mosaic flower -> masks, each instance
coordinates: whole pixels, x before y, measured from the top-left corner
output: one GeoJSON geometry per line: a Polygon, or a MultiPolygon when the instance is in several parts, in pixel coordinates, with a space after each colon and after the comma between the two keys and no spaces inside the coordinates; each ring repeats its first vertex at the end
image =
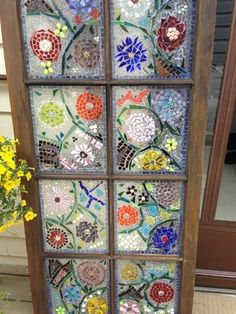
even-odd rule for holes
{"type": "Polygon", "coordinates": [[[184,23],[179,21],[176,17],[172,16],[170,16],[166,19],[162,19],[160,28],[157,32],[157,36],[158,36],[157,42],[160,48],[162,48],[164,51],[169,52],[176,50],[184,41],[186,36],[186,32],[185,25],[184,23]]]}
{"type": "Polygon", "coordinates": [[[68,244],[68,239],[66,233],[62,230],[58,228],[52,228],[47,231],[47,243],[52,247],[56,249],[59,249],[68,244]]]}
{"type": "Polygon", "coordinates": [[[122,41],[122,44],[118,45],[117,46],[117,52],[118,52],[115,57],[117,58],[117,62],[119,62],[119,68],[126,66],[126,71],[129,72],[134,72],[136,69],[141,70],[141,63],[147,61],[147,57],[145,53],[148,50],[143,48],[143,45],[141,41],[140,42],[138,37],[137,37],[133,40],[129,37],[126,38],[126,39],[122,41]]]}
{"type": "Polygon", "coordinates": [[[102,114],[103,102],[101,97],[91,93],[87,92],[85,92],[77,98],[76,107],[79,117],[88,120],[94,120],[98,119],[101,115],[102,114]]]}
{"type": "Polygon", "coordinates": [[[168,207],[177,202],[180,198],[180,187],[178,183],[179,182],[171,181],[158,181],[155,185],[155,195],[157,202],[166,207],[168,207]]]}
{"type": "Polygon", "coordinates": [[[80,280],[85,283],[92,287],[95,287],[102,283],[105,279],[106,275],[106,271],[104,267],[98,262],[92,261],[86,261],[79,264],[78,263],[77,270],[77,274],[80,280]]]}
{"type": "Polygon", "coordinates": [[[96,9],[97,5],[96,0],[79,0],[81,1],[75,0],[65,0],[68,4],[70,9],[73,14],[88,15],[92,13],[93,9],[96,9]]]}
{"type": "Polygon", "coordinates": [[[143,170],[156,171],[161,170],[166,168],[167,164],[167,160],[166,156],[161,152],[163,151],[158,150],[148,149],[144,154],[140,156],[140,165],[143,170]]]}
{"type": "Polygon", "coordinates": [[[124,280],[129,283],[132,282],[134,282],[138,280],[140,275],[140,270],[136,264],[129,262],[128,262],[123,265],[122,264],[121,272],[121,276],[122,280],[124,280]]]}
{"type": "Polygon", "coordinates": [[[38,117],[39,119],[45,126],[54,128],[55,127],[59,127],[57,126],[62,125],[65,121],[66,120],[64,108],[58,104],[54,102],[48,102],[46,103],[41,105],[38,109],[38,117]]]}
{"type": "Polygon", "coordinates": [[[177,238],[177,234],[172,227],[166,228],[168,227],[160,227],[155,230],[152,236],[152,239],[154,247],[163,251],[165,254],[170,252],[176,245],[177,238]]]}
{"type": "Polygon", "coordinates": [[[71,203],[71,199],[67,192],[55,186],[53,186],[45,196],[45,205],[50,209],[53,214],[58,214],[60,215],[68,211],[71,203]]]}
{"type": "Polygon", "coordinates": [[[170,152],[176,150],[177,146],[177,142],[175,138],[170,138],[172,139],[167,139],[166,142],[165,147],[169,153],[170,152]]]}
{"type": "Polygon", "coordinates": [[[124,130],[125,132],[128,136],[128,140],[134,143],[135,144],[141,145],[149,143],[156,135],[160,133],[160,127],[157,123],[149,113],[144,111],[140,111],[138,112],[134,112],[129,114],[129,115],[126,119],[124,125],[124,130]]]}
{"type": "Polygon", "coordinates": [[[133,207],[129,205],[123,205],[118,208],[117,216],[117,220],[120,225],[125,226],[129,226],[133,225],[137,223],[139,219],[139,214],[137,210],[133,207]]]}
{"type": "Polygon", "coordinates": [[[57,23],[56,26],[56,28],[54,32],[55,35],[61,37],[59,38],[64,38],[66,36],[65,33],[68,29],[69,28],[65,25],[60,24],[62,23],[57,23]]]}
{"type": "Polygon", "coordinates": [[[88,69],[93,69],[97,67],[100,59],[100,49],[99,44],[96,40],[88,38],[84,38],[77,40],[74,46],[75,61],[82,67],[88,69]]]}
{"type": "Polygon", "coordinates": [[[88,314],[104,314],[108,313],[108,305],[105,299],[106,298],[100,297],[90,297],[87,303],[86,309],[88,314]]]}
{"type": "Polygon", "coordinates": [[[59,146],[50,142],[42,140],[40,140],[38,145],[39,145],[39,162],[49,166],[51,165],[52,166],[57,167],[58,163],[58,160],[59,146]]]}
{"type": "Polygon", "coordinates": [[[138,198],[140,203],[144,203],[148,202],[149,198],[149,196],[143,192],[142,191],[142,195],[141,193],[138,198]]]}
{"type": "Polygon", "coordinates": [[[98,233],[98,229],[96,224],[92,224],[86,221],[82,221],[84,222],[80,222],[78,226],[76,226],[76,236],[80,238],[85,242],[88,243],[92,242],[93,243],[99,238],[98,233]]]}
{"type": "Polygon", "coordinates": [[[173,128],[177,128],[178,126],[181,130],[184,122],[185,104],[185,103],[181,94],[178,92],[172,89],[165,89],[153,94],[153,101],[152,106],[156,109],[159,116],[163,123],[164,122],[168,122],[173,128]]]}
{"type": "Polygon", "coordinates": [[[174,289],[168,284],[164,282],[154,282],[151,286],[149,293],[150,298],[154,301],[159,304],[167,303],[173,299],[174,295],[174,289]]]}
{"type": "Polygon", "coordinates": [[[86,144],[82,144],[79,146],[75,145],[75,150],[74,150],[70,153],[73,155],[77,162],[83,166],[87,166],[93,163],[95,156],[93,155],[92,148],[86,144]]]}
{"type": "Polygon", "coordinates": [[[135,196],[135,195],[137,191],[136,187],[133,185],[132,186],[127,188],[126,194],[129,195],[135,196]]]}
{"type": "Polygon", "coordinates": [[[56,308],[56,314],[66,314],[66,310],[62,307],[60,306],[56,308]]]}
{"type": "Polygon", "coordinates": [[[137,314],[141,313],[139,309],[139,306],[137,302],[136,301],[128,300],[126,301],[124,301],[120,302],[120,306],[119,308],[120,312],[118,313],[125,314],[137,314]]]}
{"type": "Polygon", "coordinates": [[[79,300],[81,296],[80,291],[77,287],[70,286],[66,286],[63,291],[63,296],[68,302],[73,303],[78,302],[78,298],[79,300]]]}
{"type": "Polygon", "coordinates": [[[148,12],[152,7],[153,1],[151,0],[118,0],[118,6],[119,6],[121,10],[121,14],[126,18],[133,18],[137,19],[142,17],[147,16],[148,12]]]}
{"type": "Polygon", "coordinates": [[[59,54],[61,50],[61,43],[59,37],[54,34],[51,30],[43,30],[43,29],[35,32],[32,37],[30,41],[31,46],[35,55],[42,61],[54,61],[58,59],[59,54]]]}
{"type": "Polygon", "coordinates": [[[24,5],[25,5],[27,9],[27,13],[29,14],[46,13],[54,13],[54,10],[43,0],[27,0],[24,5]]]}
{"type": "Polygon", "coordinates": [[[52,62],[50,61],[46,61],[48,62],[41,62],[41,67],[44,69],[43,72],[46,76],[47,75],[52,74],[54,71],[52,66],[52,62]]]}

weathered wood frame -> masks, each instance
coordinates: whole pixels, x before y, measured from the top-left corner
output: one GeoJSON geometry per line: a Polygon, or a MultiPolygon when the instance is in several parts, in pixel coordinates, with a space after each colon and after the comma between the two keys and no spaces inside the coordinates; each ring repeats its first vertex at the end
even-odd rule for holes
{"type": "MultiPolygon", "coordinates": [[[[110,37],[109,0],[104,0],[105,7],[106,69],[106,80],[100,81],[58,80],[27,80],[24,69],[23,49],[19,13],[19,0],[0,0],[1,18],[7,74],[15,136],[20,139],[21,144],[18,150],[18,157],[27,159],[30,163],[34,163],[34,155],[33,136],[28,94],[28,87],[35,84],[46,85],[106,85],[107,89],[108,102],[111,106],[111,87],[115,85],[184,85],[192,87],[192,98],[190,112],[190,119],[187,176],[165,176],[161,175],[149,176],[125,176],[126,179],[161,179],[186,181],[185,215],[183,244],[184,248],[182,257],[168,256],[135,255],[138,259],[153,260],[158,261],[162,260],[182,262],[182,286],[180,296],[180,314],[190,314],[192,310],[197,244],[202,167],[203,163],[204,135],[207,116],[207,98],[213,43],[213,33],[215,20],[216,0],[197,0],[197,12],[194,69],[193,80],[111,80],[110,37]]],[[[42,240],[38,191],[38,178],[77,178],[86,176],[54,175],[36,175],[28,185],[29,192],[28,203],[38,212],[38,219],[25,225],[26,238],[28,255],[34,314],[44,314],[48,313],[46,284],[44,278],[43,259],[49,255],[44,253],[42,240]]],[[[108,108],[108,175],[87,175],[91,179],[101,178],[108,179],[109,184],[110,218],[110,229],[114,231],[113,212],[113,180],[125,179],[121,176],[113,175],[112,164],[112,114],[110,105],[108,108]]],[[[102,255],[111,261],[111,290],[114,291],[114,260],[121,258],[134,258],[134,255],[117,256],[114,254],[113,231],[111,234],[110,255],[102,255]]],[[[75,257],[79,256],[89,258],[91,255],[77,254],[70,254],[50,253],[50,257],[75,257]]],[[[114,306],[114,295],[113,293],[111,314],[115,313],[114,306]]],[[[92,257],[101,257],[101,255],[93,255],[92,257]]]]}

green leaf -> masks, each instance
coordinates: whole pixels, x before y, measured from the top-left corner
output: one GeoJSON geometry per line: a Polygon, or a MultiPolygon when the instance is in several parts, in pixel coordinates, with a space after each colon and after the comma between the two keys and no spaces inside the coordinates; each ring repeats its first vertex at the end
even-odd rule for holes
{"type": "Polygon", "coordinates": [[[68,60],[72,59],[72,55],[71,54],[67,57],[67,61],[70,61],[68,60]]]}
{"type": "Polygon", "coordinates": [[[180,133],[179,132],[180,129],[176,129],[176,131],[166,120],[164,124],[166,126],[172,134],[179,136],[182,134],[180,133]]]}
{"type": "Polygon", "coordinates": [[[39,97],[40,96],[43,94],[37,91],[35,91],[35,95],[36,93],[39,97]]]}
{"type": "Polygon", "coordinates": [[[43,134],[41,135],[44,135],[45,137],[46,133],[45,131],[41,133],[43,134]]]}
{"type": "Polygon", "coordinates": [[[60,89],[56,89],[54,90],[53,91],[53,97],[55,97],[57,93],[59,90],[60,89]]]}
{"type": "Polygon", "coordinates": [[[125,32],[129,33],[129,32],[125,26],[120,24],[120,26],[125,32]]]}

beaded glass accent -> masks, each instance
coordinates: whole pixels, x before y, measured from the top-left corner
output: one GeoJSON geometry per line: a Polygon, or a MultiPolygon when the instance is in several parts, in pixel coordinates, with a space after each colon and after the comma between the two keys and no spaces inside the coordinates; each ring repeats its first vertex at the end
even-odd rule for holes
{"type": "Polygon", "coordinates": [[[116,311],[120,314],[126,314],[131,313],[136,314],[147,313],[154,314],[154,313],[161,314],[173,314],[177,313],[179,289],[179,266],[177,263],[144,261],[140,260],[121,260],[116,262],[116,311]]]}
{"type": "Polygon", "coordinates": [[[131,173],[135,172],[140,173],[184,173],[186,164],[186,154],[188,119],[189,97],[189,88],[176,88],[170,87],[164,88],[139,86],[141,87],[113,87],[114,134],[114,168],[115,172],[131,173]]]}
{"type": "Polygon", "coordinates": [[[104,78],[103,30],[103,4],[102,0],[85,0],[81,1],[71,0],[21,0],[21,8],[25,51],[26,65],[29,78],[104,78]]]}
{"type": "Polygon", "coordinates": [[[108,206],[107,199],[107,183],[103,181],[89,180],[79,180],[75,181],[65,180],[40,180],[40,189],[42,214],[44,237],[44,244],[46,251],[80,252],[87,253],[106,253],[108,249],[108,227],[107,210],[108,206]]]}
{"type": "Polygon", "coordinates": [[[172,1],[168,0],[129,0],[112,0],[112,43],[113,49],[112,53],[113,65],[113,78],[157,78],[161,79],[180,78],[190,78],[192,74],[192,57],[193,53],[192,48],[193,44],[195,15],[195,5],[194,0],[176,0],[172,1]]]}
{"type": "Polygon", "coordinates": [[[87,260],[83,259],[53,259],[51,258],[46,260],[46,274],[49,296],[49,302],[50,314],[74,314],[76,313],[93,314],[97,313],[102,314],[108,314],[109,312],[108,288],[109,276],[108,277],[109,271],[108,272],[109,265],[106,260],[99,260],[91,259],[87,260]]]}
{"type": "Polygon", "coordinates": [[[106,163],[105,159],[106,153],[106,113],[105,106],[106,108],[105,89],[102,87],[59,87],[56,86],[52,87],[36,86],[30,88],[30,92],[33,120],[35,139],[37,163],[40,171],[69,172],[104,172],[106,163]]]}
{"type": "Polygon", "coordinates": [[[182,222],[184,186],[183,183],[175,181],[124,181],[115,181],[115,247],[117,252],[128,253],[166,254],[181,254],[182,246],[182,222]]]}

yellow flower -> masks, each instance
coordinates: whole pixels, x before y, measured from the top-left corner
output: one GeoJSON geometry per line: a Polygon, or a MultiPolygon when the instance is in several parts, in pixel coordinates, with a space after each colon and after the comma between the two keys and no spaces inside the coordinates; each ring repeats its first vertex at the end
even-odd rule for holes
{"type": "Polygon", "coordinates": [[[160,151],[159,151],[151,149],[147,151],[140,157],[140,163],[141,167],[145,170],[153,171],[157,171],[163,169],[165,169],[167,165],[167,160],[166,156],[160,151]]]}
{"type": "Polygon", "coordinates": [[[155,218],[151,216],[147,216],[145,219],[146,223],[150,225],[154,224],[155,222],[155,218]]]}
{"type": "Polygon", "coordinates": [[[43,72],[46,76],[47,75],[53,73],[54,71],[52,67],[52,62],[50,61],[46,62],[45,64],[45,62],[41,62],[41,66],[45,68],[43,72]]]}
{"type": "Polygon", "coordinates": [[[8,146],[4,145],[1,147],[1,149],[3,152],[7,152],[8,150],[8,146]]]}
{"type": "Polygon", "coordinates": [[[56,26],[56,30],[54,31],[55,35],[59,36],[59,37],[63,38],[65,37],[65,33],[63,32],[67,31],[68,27],[65,25],[62,26],[61,23],[57,23],[56,26]]]}
{"type": "Polygon", "coordinates": [[[25,200],[23,200],[21,202],[21,206],[23,207],[27,205],[25,204],[27,204],[25,200]]]}
{"type": "Polygon", "coordinates": [[[5,138],[1,136],[0,137],[0,143],[3,143],[1,144],[5,143],[5,138]]]}
{"type": "Polygon", "coordinates": [[[0,164],[0,175],[4,174],[7,170],[6,169],[3,165],[0,164]]]}
{"type": "Polygon", "coordinates": [[[29,172],[27,172],[26,177],[27,181],[29,181],[32,177],[31,173],[29,172]]]}
{"type": "Polygon", "coordinates": [[[13,160],[9,160],[8,162],[7,160],[7,163],[9,167],[10,168],[14,170],[16,167],[16,165],[14,161],[13,160]]]}
{"type": "Polygon", "coordinates": [[[140,273],[137,265],[133,263],[127,263],[122,267],[121,272],[121,278],[129,282],[133,282],[137,280],[139,277],[139,275],[140,273]]]}
{"type": "Polygon", "coordinates": [[[17,217],[17,211],[14,211],[12,217],[13,215],[13,220],[16,221],[17,217]]]}
{"type": "Polygon", "coordinates": [[[27,222],[34,219],[36,216],[37,218],[37,214],[32,211],[27,212],[24,216],[25,218],[25,219],[27,222]]]}
{"type": "Polygon", "coordinates": [[[170,214],[166,211],[161,211],[160,216],[162,219],[163,220],[168,220],[170,218],[170,214]]]}
{"type": "Polygon", "coordinates": [[[7,171],[5,175],[5,179],[8,180],[11,178],[12,172],[11,171],[7,171]]]}
{"type": "Polygon", "coordinates": [[[171,138],[173,139],[167,139],[165,146],[166,149],[170,152],[176,150],[177,146],[177,142],[175,138],[171,138]]]}
{"type": "Polygon", "coordinates": [[[24,172],[21,170],[20,169],[17,173],[18,178],[19,177],[23,177],[24,176],[24,172]]]}
{"type": "Polygon", "coordinates": [[[87,313],[90,314],[106,314],[108,311],[108,306],[106,301],[105,298],[99,297],[92,297],[91,299],[90,297],[87,303],[87,313]]]}

